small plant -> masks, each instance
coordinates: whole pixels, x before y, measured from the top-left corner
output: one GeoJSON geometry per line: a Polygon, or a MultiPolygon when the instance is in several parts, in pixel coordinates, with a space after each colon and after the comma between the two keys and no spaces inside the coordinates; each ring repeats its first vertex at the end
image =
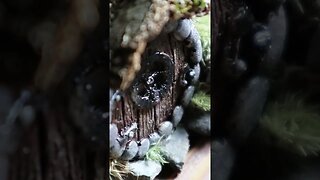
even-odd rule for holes
{"type": "Polygon", "coordinates": [[[295,95],[289,95],[281,101],[270,104],[267,108],[267,110],[261,121],[262,127],[268,130],[274,138],[275,137],[278,141],[278,146],[305,156],[312,155],[317,155],[320,151],[320,116],[318,113],[318,107],[309,105],[305,103],[303,98],[295,95]]]}
{"type": "Polygon", "coordinates": [[[211,107],[211,100],[210,95],[208,95],[202,91],[200,91],[196,93],[195,94],[192,99],[192,101],[191,99],[192,104],[196,106],[204,111],[210,111],[211,107]]]}
{"type": "Polygon", "coordinates": [[[158,162],[163,165],[163,164],[168,163],[165,158],[161,148],[160,142],[162,138],[160,138],[158,142],[151,147],[146,154],[146,160],[150,160],[153,161],[158,162]]]}

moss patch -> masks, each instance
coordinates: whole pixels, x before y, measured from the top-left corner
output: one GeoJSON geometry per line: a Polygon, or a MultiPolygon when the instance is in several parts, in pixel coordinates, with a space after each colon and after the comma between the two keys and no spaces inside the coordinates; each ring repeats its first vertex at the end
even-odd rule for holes
{"type": "Polygon", "coordinates": [[[196,16],[201,16],[208,13],[210,9],[209,7],[210,7],[209,3],[204,0],[169,0],[170,4],[174,7],[171,10],[173,14],[173,18],[175,19],[186,18],[190,18],[196,16]]]}
{"type": "Polygon", "coordinates": [[[200,92],[195,93],[191,101],[191,103],[204,111],[210,111],[211,107],[211,100],[210,95],[207,94],[202,91],[198,91],[200,92]]]}
{"type": "Polygon", "coordinates": [[[168,163],[165,158],[161,148],[160,142],[162,138],[160,138],[160,140],[154,145],[150,148],[146,154],[146,160],[150,160],[153,161],[158,162],[163,165],[163,164],[168,163]]]}
{"type": "Polygon", "coordinates": [[[267,108],[266,112],[262,119],[261,123],[263,128],[267,129],[270,134],[278,140],[277,145],[288,150],[299,154],[304,156],[313,155],[317,155],[320,151],[320,116],[318,113],[319,108],[315,106],[311,106],[305,103],[303,98],[295,95],[289,95],[280,101],[271,103],[267,108]]]}

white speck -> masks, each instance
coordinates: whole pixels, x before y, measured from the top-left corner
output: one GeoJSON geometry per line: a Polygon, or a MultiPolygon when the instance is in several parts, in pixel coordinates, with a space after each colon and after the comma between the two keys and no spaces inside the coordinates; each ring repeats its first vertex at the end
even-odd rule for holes
{"type": "Polygon", "coordinates": [[[149,76],[147,81],[147,85],[148,83],[149,85],[153,83],[154,83],[154,78],[151,76],[149,76]]]}
{"type": "Polygon", "coordinates": [[[189,72],[189,74],[191,77],[195,76],[195,71],[193,70],[189,72]]]}
{"type": "Polygon", "coordinates": [[[115,99],[118,103],[121,99],[121,96],[120,95],[116,95],[115,99]]]}

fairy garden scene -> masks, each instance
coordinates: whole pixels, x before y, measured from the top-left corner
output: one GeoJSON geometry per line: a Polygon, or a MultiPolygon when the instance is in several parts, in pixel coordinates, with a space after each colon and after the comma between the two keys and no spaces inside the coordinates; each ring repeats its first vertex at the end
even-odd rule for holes
{"type": "Polygon", "coordinates": [[[210,179],[210,123],[211,95],[210,84],[211,61],[210,17],[210,2],[200,1],[179,1],[145,0],[127,1],[110,1],[110,87],[109,166],[110,179],[170,179],[175,178],[179,179],[192,178],[181,172],[187,172],[188,156],[189,150],[199,146],[204,150],[202,163],[206,172],[203,176],[210,179]],[[197,146],[196,139],[192,140],[190,133],[196,134],[204,140],[197,146]]]}
{"type": "Polygon", "coordinates": [[[320,173],[320,0],[110,0],[2,0],[0,4],[0,180],[136,180],[168,180],[242,180],[319,180],[320,173]]]}
{"type": "Polygon", "coordinates": [[[141,178],[146,179],[213,179],[217,180],[258,179],[318,179],[320,163],[318,156],[320,150],[319,139],[319,72],[319,22],[320,2],[315,0],[304,1],[300,0],[215,0],[209,1],[135,1],[131,3],[124,1],[113,1],[110,5],[110,43],[110,65],[113,76],[110,88],[110,105],[109,168],[110,178],[119,179],[141,178]]]}

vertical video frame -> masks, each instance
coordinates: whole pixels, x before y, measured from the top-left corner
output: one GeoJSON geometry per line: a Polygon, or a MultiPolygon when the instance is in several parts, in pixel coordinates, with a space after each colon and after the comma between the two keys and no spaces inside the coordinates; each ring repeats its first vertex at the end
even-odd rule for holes
{"type": "Polygon", "coordinates": [[[118,1],[109,1],[109,38],[109,86],[109,163],[109,179],[115,180],[132,179],[210,179],[211,143],[210,144],[211,126],[211,45],[210,13],[211,5],[209,1],[152,0],[118,1]]]}

